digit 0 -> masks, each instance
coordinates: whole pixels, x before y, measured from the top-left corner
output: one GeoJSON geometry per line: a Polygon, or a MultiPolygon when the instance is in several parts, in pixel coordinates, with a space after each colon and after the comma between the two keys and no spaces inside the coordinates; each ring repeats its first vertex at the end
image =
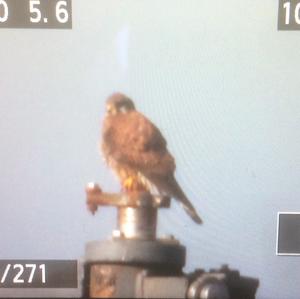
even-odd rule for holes
{"type": "Polygon", "coordinates": [[[300,24],[300,17],[299,13],[300,9],[300,3],[298,3],[295,8],[295,20],[297,24],[300,24]]]}
{"type": "Polygon", "coordinates": [[[8,17],[8,7],[7,3],[3,0],[0,0],[0,13],[1,11],[1,6],[3,10],[3,15],[1,16],[0,14],[0,22],[2,22],[2,23],[7,21],[8,17]]]}

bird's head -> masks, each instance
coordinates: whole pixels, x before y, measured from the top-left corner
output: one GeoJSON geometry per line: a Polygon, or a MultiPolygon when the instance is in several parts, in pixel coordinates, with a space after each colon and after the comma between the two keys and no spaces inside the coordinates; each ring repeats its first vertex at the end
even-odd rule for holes
{"type": "Polygon", "coordinates": [[[106,113],[109,115],[115,115],[121,113],[123,113],[124,114],[129,112],[135,110],[135,106],[132,100],[123,94],[119,93],[115,93],[108,97],[108,98],[106,102],[106,113]]]}

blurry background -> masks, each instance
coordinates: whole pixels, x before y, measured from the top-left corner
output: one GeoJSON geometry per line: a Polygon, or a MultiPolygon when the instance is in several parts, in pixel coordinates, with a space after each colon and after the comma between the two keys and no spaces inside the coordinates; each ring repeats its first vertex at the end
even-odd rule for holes
{"type": "Polygon", "coordinates": [[[92,217],[85,207],[85,184],[95,180],[107,191],[119,191],[119,184],[100,156],[98,146],[105,98],[114,91],[121,91],[135,100],[137,108],[151,119],[162,131],[177,162],[176,177],[204,220],[204,226],[196,226],[177,203],[173,202],[171,210],[163,211],[159,221],[159,234],[172,233],[188,248],[186,271],[191,271],[196,267],[213,268],[225,263],[245,275],[260,278],[257,299],[299,298],[300,290],[299,280],[300,262],[298,257],[276,257],[276,219],[278,211],[299,211],[300,144],[299,140],[300,120],[299,88],[300,84],[300,33],[277,31],[278,1],[207,1],[91,1],[73,0],[73,30],[59,30],[1,29],[0,106],[0,193],[1,197],[0,222],[0,258],[41,259],[76,259],[83,256],[85,243],[91,240],[108,238],[115,225],[115,210],[108,208],[92,217]]]}

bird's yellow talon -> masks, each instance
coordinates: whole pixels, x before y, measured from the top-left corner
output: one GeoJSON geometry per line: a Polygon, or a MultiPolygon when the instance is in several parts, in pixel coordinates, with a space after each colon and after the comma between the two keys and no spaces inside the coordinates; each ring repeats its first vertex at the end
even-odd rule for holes
{"type": "Polygon", "coordinates": [[[131,190],[133,189],[134,181],[133,177],[129,177],[124,181],[123,185],[126,191],[127,190],[131,190]]]}

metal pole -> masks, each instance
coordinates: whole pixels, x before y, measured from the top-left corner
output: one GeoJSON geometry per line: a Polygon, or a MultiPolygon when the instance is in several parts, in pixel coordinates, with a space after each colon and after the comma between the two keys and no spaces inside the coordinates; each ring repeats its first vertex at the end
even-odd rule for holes
{"type": "Polygon", "coordinates": [[[155,239],[156,237],[157,210],[158,209],[150,206],[142,206],[138,207],[118,207],[118,226],[121,236],[128,239],[155,239]]]}

